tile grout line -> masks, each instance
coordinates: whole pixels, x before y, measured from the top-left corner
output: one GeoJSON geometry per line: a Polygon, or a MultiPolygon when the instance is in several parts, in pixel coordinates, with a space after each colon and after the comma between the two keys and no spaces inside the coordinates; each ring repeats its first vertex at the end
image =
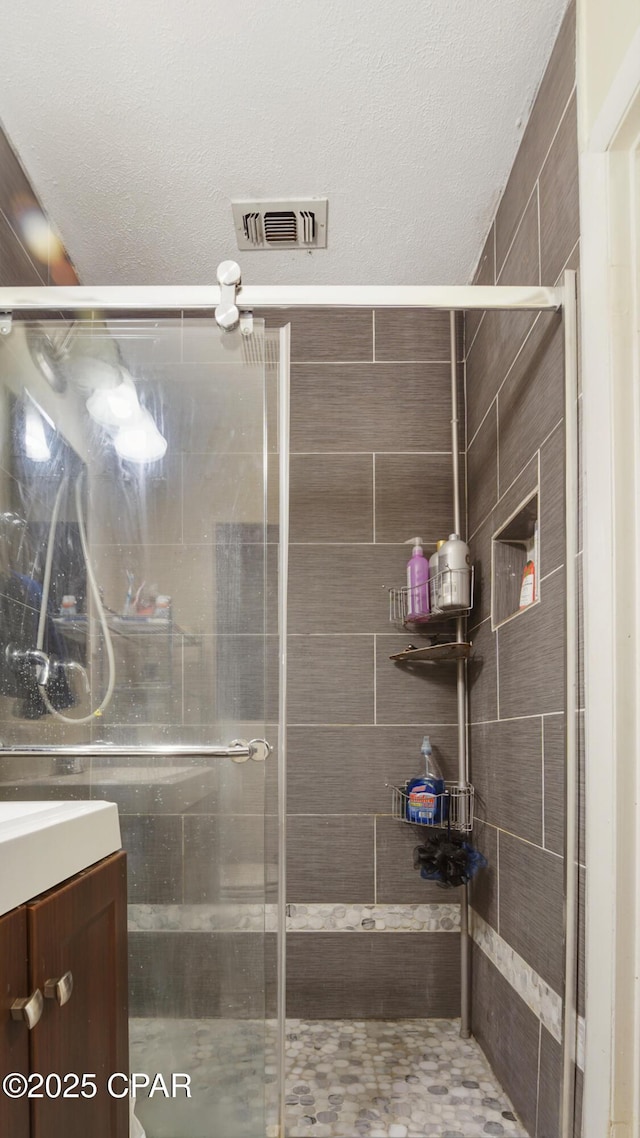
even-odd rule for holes
{"type": "MultiPolygon", "coordinates": [[[[342,457],[366,456],[370,455],[372,451],[340,450],[324,451],[291,451],[291,457],[301,457],[322,456],[331,458],[342,457]]],[[[386,451],[378,449],[374,452],[380,455],[391,456],[421,455],[427,457],[448,457],[452,454],[451,450],[394,450],[386,451]]],[[[237,454],[248,454],[251,452],[227,452],[237,454]]],[[[206,452],[196,452],[200,454],[206,455],[206,452]]]]}
{"type": "Polygon", "coordinates": [[[498,395],[496,395],[495,401],[496,423],[496,475],[497,499],[499,500],[501,496],[500,491],[500,455],[499,432],[499,406],[498,395]]]}
{"type": "MultiPolygon", "coordinates": [[[[490,517],[494,510],[500,505],[500,501],[506,496],[534,459],[536,455],[563,423],[565,418],[562,417],[540,443],[538,451],[532,454],[515,476],[512,481],[504,490],[495,504],[483,517],[468,539],[471,541],[490,517]]],[[[540,479],[540,470],[538,473],[538,486],[540,479]]],[[[487,414],[492,409],[490,405],[487,414]]],[[[477,435],[478,431],[474,437],[474,442],[477,435]]]]}
{"type": "MultiPolygon", "coordinates": [[[[496,391],[494,398],[496,398],[506,383],[534,330],[537,326],[544,312],[538,312],[532,324],[524,338],[514,358],[508,368],[496,391]]],[[[472,445],[491,408],[490,404],[468,446],[472,445]]]]}
{"type": "Polygon", "coordinates": [[[450,367],[450,358],[437,358],[419,359],[402,357],[398,359],[372,359],[368,358],[358,359],[303,359],[291,360],[291,367],[315,368],[350,367],[350,366],[365,367],[375,364],[381,367],[405,365],[409,367],[414,367],[419,364],[431,367],[450,367]]]}
{"type": "Polygon", "coordinates": [[[496,709],[497,721],[501,722],[500,711],[500,693],[499,670],[499,629],[495,629],[496,673],[496,709]]]}
{"type": "Polygon", "coordinates": [[[468,347],[465,343],[465,364],[476,340],[481,328],[488,310],[483,310],[475,332],[468,347]]]}
{"type": "Polygon", "coordinates": [[[525,216],[534,196],[536,189],[537,179],[522,209],[517,225],[502,263],[500,270],[497,274],[496,279],[496,284],[498,284],[506,266],[506,263],[513,249],[513,247],[520,232],[525,216]]]}
{"type": "Polygon", "coordinates": [[[516,832],[505,827],[489,821],[485,818],[478,818],[483,824],[495,830],[497,834],[502,834],[511,837],[520,842],[549,856],[554,858],[558,861],[564,862],[563,854],[559,854],[552,850],[548,849],[516,832]]]}
{"type": "Polygon", "coordinates": [[[373,836],[373,860],[374,882],[374,903],[376,906],[378,902],[377,897],[377,815],[374,815],[373,836]]]}
{"type": "MultiPolygon", "coordinates": [[[[474,726],[482,726],[486,724],[490,724],[516,722],[531,720],[540,718],[540,713],[506,717],[499,719],[487,719],[474,721],[469,725],[474,726]]],[[[556,716],[560,716],[564,715],[564,711],[541,713],[549,717],[556,716]]]]}
{"type": "Polygon", "coordinates": [[[542,834],[542,847],[546,848],[545,806],[545,737],[544,714],[541,717],[541,810],[542,834]]]}
{"type": "Polygon", "coordinates": [[[376,362],[376,337],[375,314],[375,309],[372,309],[372,362],[376,362]]]}
{"type": "Polygon", "coordinates": [[[540,201],[539,178],[539,174],[537,180],[536,178],[535,188],[537,200],[537,235],[538,239],[537,243],[538,251],[538,284],[541,285],[542,279],[541,235],[541,224],[540,201]]]}
{"type": "MultiPolygon", "coordinates": [[[[559,118],[553,136],[539,168],[536,174],[536,183],[538,181],[546,163],[552,148],[563,122],[576,90],[576,83],[574,82],[571,92],[559,118]]],[[[535,187],[534,186],[523,208],[516,230],[504,256],[500,270],[496,277],[496,284],[503,271],[519,229],[525,212],[531,200],[535,187]]],[[[497,269],[497,243],[496,245],[496,271],[497,269]]]]}
{"type": "Polygon", "coordinates": [[[500,936],[500,830],[496,827],[496,902],[497,912],[496,921],[497,927],[496,931],[500,936]]]}

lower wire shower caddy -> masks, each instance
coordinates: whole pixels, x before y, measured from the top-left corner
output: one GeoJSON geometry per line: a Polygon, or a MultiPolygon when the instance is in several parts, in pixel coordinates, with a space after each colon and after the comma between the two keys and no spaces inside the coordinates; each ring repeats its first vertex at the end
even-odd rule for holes
{"type": "Polygon", "coordinates": [[[474,789],[472,785],[462,786],[456,782],[447,782],[445,784],[445,793],[435,796],[438,800],[436,815],[441,820],[433,822],[418,822],[408,817],[408,809],[409,795],[404,787],[392,786],[392,814],[395,819],[410,825],[433,830],[437,829],[468,833],[473,830],[474,800],[474,789]]]}

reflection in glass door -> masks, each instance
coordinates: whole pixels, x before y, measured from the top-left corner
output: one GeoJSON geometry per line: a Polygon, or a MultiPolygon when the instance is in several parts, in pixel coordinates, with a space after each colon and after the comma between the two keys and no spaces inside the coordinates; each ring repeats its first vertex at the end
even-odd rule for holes
{"type": "Polygon", "coordinates": [[[275,914],[276,759],[259,743],[245,762],[210,753],[237,740],[276,740],[278,715],[277,514],[277,343],[255,319],[251,333],[221,332],[212,319],[172,318],[15,321],[0,345],[0,738],[0,798],[100,798],[117,802],[128,863],[132,1071],[190,1076],[191,1098],[139,1097],[136,1114],[148,1138],[261,1138],[277,1118],[272,1032],[266,1033],[276,966],[265,914],[275,914]]]}

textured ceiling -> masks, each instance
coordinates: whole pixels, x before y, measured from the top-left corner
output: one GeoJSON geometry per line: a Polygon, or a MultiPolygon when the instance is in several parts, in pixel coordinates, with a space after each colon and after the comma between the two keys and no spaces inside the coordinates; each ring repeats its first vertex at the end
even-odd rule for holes
{"type": "Polygon", "coordinates": [[[214,282],[217,262],[228,257],[241,261],[244,283],[425,284],[465,283],[473,270],[561,21],[566,0],[286,0],[250,0],[227,6],[214,0],[36,0],[7,11],[0,39],[0,118],[86,284],[204,284],[214,282]],[[230,204],[231,198],[327,195],[329,199],[329,248],[322,250],[237,253],[230,204]]]}

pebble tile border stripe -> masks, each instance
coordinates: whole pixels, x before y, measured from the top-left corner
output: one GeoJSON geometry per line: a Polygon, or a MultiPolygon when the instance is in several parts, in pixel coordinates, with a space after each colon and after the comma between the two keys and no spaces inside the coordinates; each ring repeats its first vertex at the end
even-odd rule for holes
{"type": "MultiPolygon", "coordinates": [[[[422,933],[429,932],[458,933],[460,928],[460,908],[458,904],[378,905],[291,904],[287,905],[287,931],[293,933],[328,931],[337,932],[422,933]]],[[[277,905],[264,906],[247,904],[177,905],[130,905],[128,911],[128,925],[131,932],[154,931],[244,931],[261,933],[277,931],[277,905]]]]}

